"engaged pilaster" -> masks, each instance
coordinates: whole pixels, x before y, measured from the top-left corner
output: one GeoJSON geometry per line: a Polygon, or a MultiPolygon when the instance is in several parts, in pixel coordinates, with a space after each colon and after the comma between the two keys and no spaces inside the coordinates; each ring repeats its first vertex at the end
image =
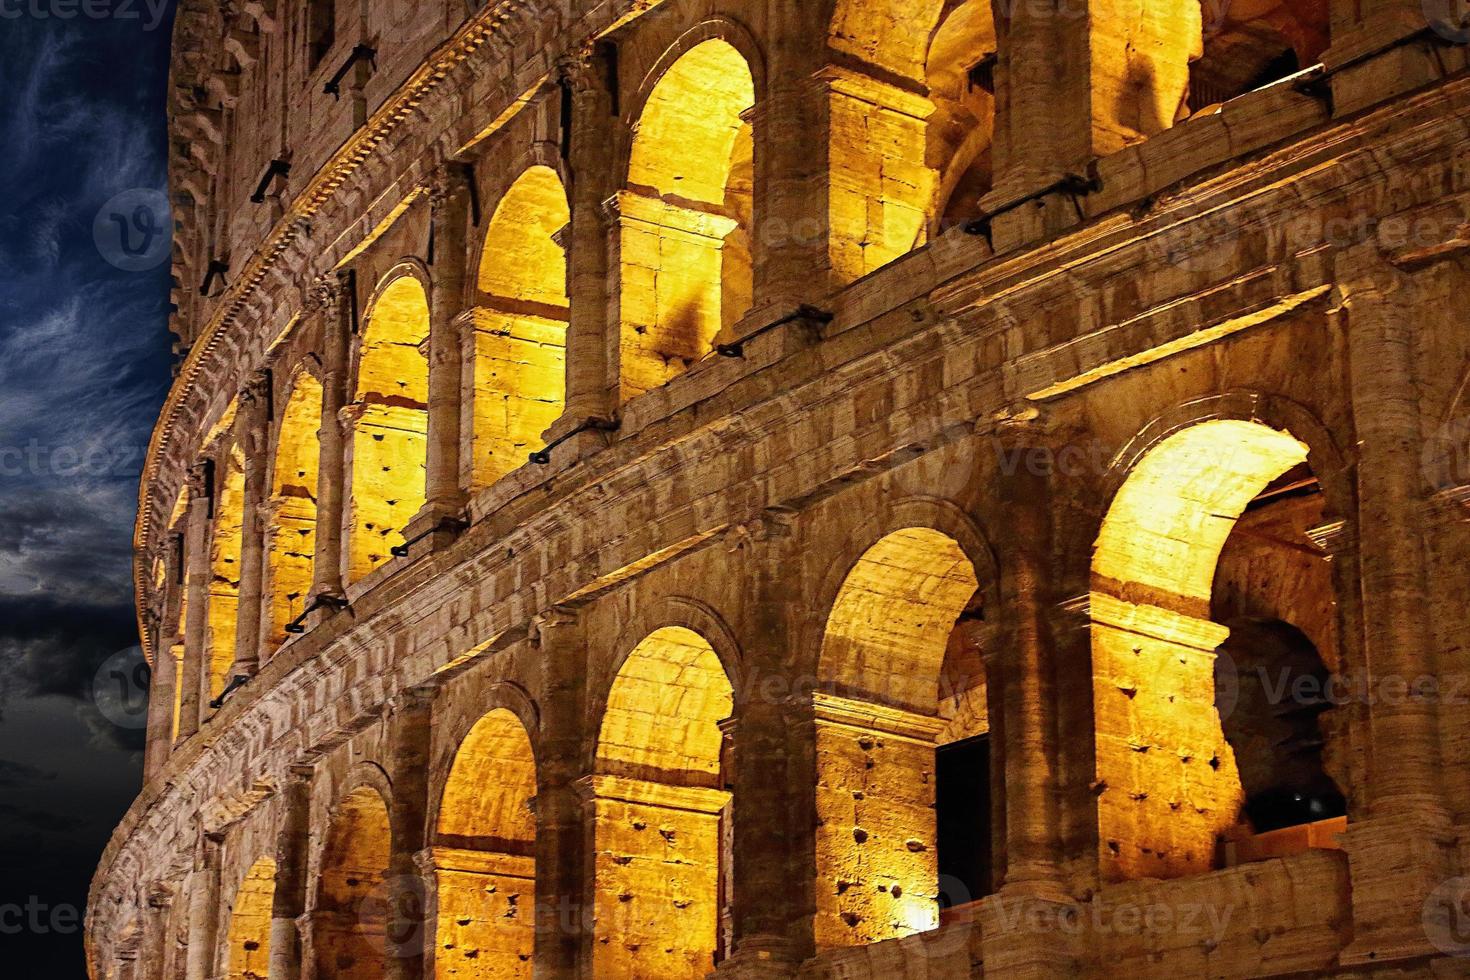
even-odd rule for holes
{"type": "Polygon", "coordinates": [[[306,908],[310,830],[310,795],[313,770],[308,765],[290,767],[281,792],[282,816],[275,850],[276,876],[271,912],[269,976],[282,980],[302,980],[304,940],[299,926],[306,908]]]}
{"type": "Polygon", "coordinates": [[[352,331],[352,314],[348,283],[338,276],[326,276],[315,281],[309,291],[309,306],[320,319],[322,367],[322,395],[321,422],[318,434],[320,457],[317,490],[317,512],[311,606],[338,605],[346,598],[343,583],[343,552],[345,448],[340,416],[347,401],[348,367],[348,348],[352,331]]]}
{"type": "Polygon", "coordinates": [[[416,857],[429,845],[428,808],[428,783],[432,713],[435,687],[414,687],[393,698],[388,705],[389,751],[388,766],[393,788],[390,812],[391,842],[388,869],[386,940],[387,944],[388,980],[421,980],[432,972],[432,963],[425,954],[435,937],[425,917],[425,885],[416,857]]]}
{"type": "Polygon", "coordinates": [[[264,512],[267,490],[270,391],[271,379],[267,372],[258,372],[250,378],[240,395],[236,424],[236,437],[244,458],[239,591],[233,673],[235,679],[252,677],[259,668],[260,660],[264,567],[264,512]]]}
{"type": "Polygon", "coordinates": [[[537,769],[536,822],[536,870],[535,959],[538,977],[575,980],[585,938],[590,938],[591,896],[587,891],[586,838],[588,831],[583,818],[583,806],[576,787],[582,776],[583,713],[586,659],[581,628],[574,613],[556,607],[536,616],[532,641],[539,652],[543,678],[541,696],[542,730],[537,769]]]}
{"type": "Polygon", "coordinates": [[[208,680],[204,662],[207,625],[207,612],[211,572],[208,551],[213,504],[212,470],[209,464],[201,463],[190,469],[187,479],[187,526],[185,538],[185,639],[177,738],[181,741],[198,731],[205,700],[203,693],[208,680]]]}
{"type": "Polygon", "coordinates": [[[463,398],[461,316],[465,307],[466,239],[471,191],[466,167],[447,163],[435,171],[429,191],[433,245],[433,259],[429,339],[426,503],[404,530],[405,540],[412,541],[449,528],[449,523],[458,520],[466,500],[460,478],[461,428],[463,398]]]}

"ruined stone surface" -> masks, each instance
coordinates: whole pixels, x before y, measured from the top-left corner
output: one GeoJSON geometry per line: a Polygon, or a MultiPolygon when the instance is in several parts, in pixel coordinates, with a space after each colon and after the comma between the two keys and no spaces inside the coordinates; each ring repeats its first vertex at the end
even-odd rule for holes
{"type": "Polygon", "coordinates": [[[1265,0],[1220,11],[1192,0],[995,4],[933,0],[538,0],[216,4],[184,0],[177,18],[170,110],[180,368],[148,453],[136,533],[139,620],[154,673],[146,784],[101,858],[86,921],[89,973],[98,980],[280,978],[698,977],[1459,976],[1470,849],[1470,654],[1466,642],[1470,412],[1470,89],[1466,44],[1416,0],[1265,0]],[[1241,806],[1270,760],[1260,738],[1236,736],[1218,666],[1241,619],[1294,626],[1339,686],[1316,720],[1321,770],[1348,800],[1344,832],[1306,829],[1263,843],[1241,806]],[[935,749],[983,734],[990,742],[994,892],[941,912],[935,749]],[[1290,53],[1306,73],[1288,79],[1235,76],[1290,53]]]}

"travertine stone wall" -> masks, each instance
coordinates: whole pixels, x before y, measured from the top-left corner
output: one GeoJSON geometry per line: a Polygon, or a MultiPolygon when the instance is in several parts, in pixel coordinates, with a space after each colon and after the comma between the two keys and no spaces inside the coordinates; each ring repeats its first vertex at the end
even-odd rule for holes
{"type": "Polygon", "coordinates": [[[178,16],[170,110],[180,369],[147,456],[136,536],[140,627],[155,673],[145,786],[100,861],[86,923],[92,977],[203,980],[261,971],[275,978],[688,977],[1457,976],[1453,902],[1470,870],[1470,769],[1464,593],[1470,222],[1468,49],[1453,24],[1426,25],[1424,5],[1393,0],[1260,5],[1215,26],[1208,4],[668,0],[211,4],[185,0],[178,16]],[[1212,669],[1232,619],[1277,617],[1300,629],[1351,695],[1323,719],[1324,765],[1349,801],[1345,833],[1331,845],[1225,868],[1218,839],[1251,836],[1212,669]],[[934,746],[981,733],[989,738],[995,892],[959,909],[938,908],[934,746]],[[1188,85],[1222,35],[1246,30],[1324,63],[1190,115],[1188,85]],[[309,7],[333,20],[331,44],[311,52],[309,7]],[[1328,15],[1331,37],[1282,34],[1328,15]],[[1293,508],[1263,505],[1292,478],[1293,508]]]}

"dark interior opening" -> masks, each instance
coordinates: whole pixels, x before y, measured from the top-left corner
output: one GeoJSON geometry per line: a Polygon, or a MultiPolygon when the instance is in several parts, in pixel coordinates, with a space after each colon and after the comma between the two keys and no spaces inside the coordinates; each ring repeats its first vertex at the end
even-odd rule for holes
{"type": "Polygon", "coordinates": [[[938,870],[940,875],[939,900],[941,909],[965,904],[991,894],[993,885],[990,772],[990,748],[988,735],[980,735],[939,747],[936,753],[936,813],[938,870]]]}

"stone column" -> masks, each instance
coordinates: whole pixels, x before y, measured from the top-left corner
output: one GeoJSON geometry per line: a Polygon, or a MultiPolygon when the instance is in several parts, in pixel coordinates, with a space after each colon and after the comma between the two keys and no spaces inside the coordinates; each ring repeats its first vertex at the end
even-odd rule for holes
{"type": "Polygon", "coordinates": [[[719,975],[742,978],[790,977],[803,959],[811,955],[811,935],[800,930],[810,877],[811,853],[810,834],[794,832],[792,817],[804,804],[791,792],[790,739],[793,729],[788,685],[775,682],[790,676],[791,630],[800,613],[801,590],[792,583],[794,536],[786,515],[765,515],[735,530],[730,551],[738,553],[739,579],[748,583],[746,669],[733,726],[733,876],[734,952],[717,967],[719,975]]]}
{"type": "Polygon", "coordinates": [[[608,68],[602,55],[588,53],[581,57],[564,59],[558,66],[561,82],[572,90],[572,114],[569,152],[571,225],[568,252],[568,288],[577,301],[571,304],[567,333],[565,406],[562,417],[543,436],[549,440],[562,436],[590,418],[611,419],[617,414],[617,338],[609,307],[609,268],[608,257],[609,233],[602,205],[620,185],[615,166],[617,118],[606,82],[608,68]]]}
{"type": "Polygon", "coordinates": [[[436,938],[432,922],[425,922],[424,902],[425,889],[416,858],[429,844],[428,809],[428,781],[433,700],[436,688],[415,686],[392,698],[388,705],[388,767],[393,790],[390,814],[391,841],[387,877],[387,916],[385,924],[388,980],[421,980],[432,973],[431,962],[426,963],[426,950],[436,938]]]}
{"type": "Polygon", "coordinates": [[[144,767],[144,782],[151,780],[164,768],[172,748],[173,711],[176,686],[179,680],[176,675],[172,641],[161,634],[165,631],[161,630],[155,648],[149,690],[144,767]]]}
{"type": "Polygon", "coordinates": [[[532,641],[539,650],[542,672],[542,728],[537,762],[535,959],[537,978],[572,980],[578,976],[585,938],[590,938],[591,908],[589,866],[585,865],[587,828],[577,787],[583,773],[584,713],[586,655],[582,633],[574,613],[555,607],[536,617],[532,641]]]}
{"type": "Polygon", "coordinates": [[[212,834],[204,834],[200,839],[196,853],[196,867],[190,887],[187,948],[185,980],[214,980],[218,955],[218,937],[220,890],[220,840],[212,834]]]}
{"type": "Polygon", "coordinates": [[[458,515],[465,503],[465,492],[460,482],[461,414],[463,391],[461,364],[462,352],[459,317],[465,308],[466,242],[470,195],[469,178],[463,166],[445,163],[433,175],[430,191],[433,256],[429,342],[426,495],[424,507],[404,531],[407,540],[440,526],[445,519],[458,515]]]}
{"type": "Polygon", "coordinates": [[[281,792],[281,826],[276,843],[276,880],[272,898],[269,958],[269,976],[275,980],[300,980],[303,976],[303,942],[298,923],[305,913],[309,867],[311,766],[298,765],[290,767],[281,792]]]}
{"type": "MultiPolygon", "coordinates": [[[[1006,624],[1000,647],[987,656],[987,670],[993,660],[1001,669],[1005,740],[1002,753],[1005,767],[1007,840],[1005,888],[1009,891],[1056,899],[1062,898],[1059,797],[1057,789],[1057,717],[1054,646],[1049,613],[1053,604],[1050,591],[1052,550],[1051,489],[1049,477],[1021,464],[1015,473],[1002,478],[1001,493],[1009,523],[1002,548],[1001,615],[1006,624]]],[[[1026,459],[1030,440],[1005,439],[1010,444],[1007,459],[1026,459]]]]}
{"type": "Polygon", "coordinates": [[[981,200],[982,210],[998,214],[990,230],[997,253],[1054,234],[1081,219],[1062,191],[1046,192],[1033,203],[1015,207],[1013,203],[1055,185],[1070,173],[1083,173],[1097,150],[1094,139],[1093,78],[1104,70],[1091,56],[1090,10],[1108,18],[1100,0],[1056,0],[1052,2],[1012,4],[1009,18],[997,21],[998,52],[992,191],[981,200]]]}
{"type": "Polygon", "coordinates": [[[1368,692],[1367,785],[1358,789],[1367,799],[1345,835],[1353,879],[1354,942],[1344,954],[1344,962],[1373,962],[1430,951],[1420,919],[1426,896],[1449,875],[1451,830],[1440,777],[1442,759],[1437,700],[1443,683],[1427,611],[1429,586],[1424,538],[1428,505],[1427,481],[1422,468],[1423,431],[1415,340],[1420,305],[1410,280],[1383,262],[1372,243],[1349,251],[1338,259],[1337,282],[1345,314],[1353,420],[1357,441],[1358,564],[1363,620],[1363,661],[1355,690],[1368,692]],[[1433,678],[1432,689],[1419,684],[1421,678],[1433,678]]]}
{"type": "Polygon", "coordinates": [[[208,600],[211,571],[209,557],[209,545],[214,489],[207,464],[200,463],[190,469],[187,480],[188,503],[185,542],[185,586],[186,590],[183,669],[179,681],[182,685],[177,738],[183,740],[198,730],[204,705],[202,694],[207,675],[204,662],[207,631],[208,600]]]}
{"type": "Polygon", "coordinates": [[[252,677],[259,668],[262,639],[262,612],[265,550],[265,532],[263,516],[268,495],[270,374],[259,371],[251,377],[240,394],[236,422],[236,437],[244,458],[239,590],[233,677],[252,677]]]}
{"type": "Polygon", "coordinates": [[[318,433],[320,457],[318,472],[315,548],[311,602],[345,599],[343,539],[345,488],[345,448],[340,414],[347,402],[348,368],[348,348],[352,331],[350,285],[338,276],[325,276],[312,283],[309,296],[310,305],[320,317],[322,372],[321,425],[318,433]]]}
{"type": "MultiPolygon", "coordinates": [[[[1053,488],[1051,475],[1028,461],[1053,457],[1055,446],[1038,455],[1032,451],[1050,445],[1041,431],[1020,427],[999,432],[1000,457],[1021,461],[1014,472],[1000,476],[1001,503],[1009,523],[997,534],[1000,559],[1000,629],[986,632],[980,645],[985,659],[987,682],[995,692],[989,700],[1000,707],[999,724],[993,726],[992,757],[1003,765],[1005,867],[1001,905],[984,904],[980,910],[982,945],[988,968],[1011,975],[1064,978],[1075,975],[1076,950],[1068,935],[1053,935],[1026,926],[1022,909],[1051,921],[1076,909],[1063,878],[1063,800],[1059,777],[1059,718],[1057,670],[1053,488]]],[[[966,622],[967,629],[985,629],[981,623],[966,622]]]]}

